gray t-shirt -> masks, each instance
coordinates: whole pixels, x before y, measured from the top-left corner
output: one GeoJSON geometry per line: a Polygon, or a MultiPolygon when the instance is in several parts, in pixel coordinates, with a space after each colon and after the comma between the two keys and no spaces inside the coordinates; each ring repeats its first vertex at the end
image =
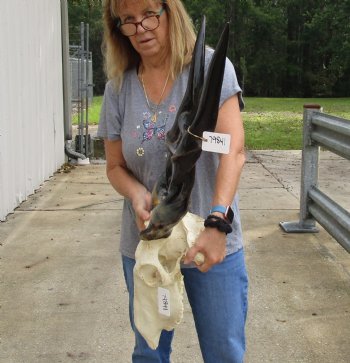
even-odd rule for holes
{"type": "MultiPolygon", "coordinates": [[[[141,83],[138,78],[136,69],[129,70],[124,75],[121,91],[117,92],[111,80],[106,85],[97,136],[112,140],[122,140],[122,151],[128,168],[139,181],[151,192],[159,176],[165,168],[167,153],[165,142],[165,135],[172,126],[178,109],[180,105],[187,86],[189,66],[177,77],[170,93],[157,109],[157,122],[152,121],[153,112],[148,107],[141,83]]],[[[206,218],[210,210],[214,191],[216,170],[218,165],[218,154],[202,151],[201,155],[196,164],[196,173],[194,186],[192,191],[189,211],[206,218]]],[[[134,258],[137,245],[139,241],[139,233],[135,221],[135,215],[130,201],[125,197],[122,215],[122,221],[120,241],[120,252],[127,257],[134,258]]],[[[241,107],[243,107],[241,92],[232,63],[227,58],[220,102],[220,107],[225,100],[238,93],[241,107]]],[[[234,212],[233,232],[227,235],[227,255],[235,252],[242,247],[242,235],[240,217],[238,207],[238,196],[236,195],[232,204],[232,208],[234,212]]],[[[206,72],[213,52],[210,48],[206,50],[206,72]]],[[[151,103],[151,108],[156,110],[156,105],[151,103]]]]}

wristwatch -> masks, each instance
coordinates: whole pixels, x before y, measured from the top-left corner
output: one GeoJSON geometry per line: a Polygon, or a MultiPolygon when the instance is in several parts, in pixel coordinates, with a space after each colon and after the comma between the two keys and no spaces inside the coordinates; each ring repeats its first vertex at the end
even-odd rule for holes
{"type": "Polygon", "coordinates": [[[224,216],[231,225],[232,221],[233,223],[234,213],[231,207],[232,206],[228,206],[216,205],[212,207],[209,212],[210,214],[214,212],[219,212],[224,214],[224,216]]]}

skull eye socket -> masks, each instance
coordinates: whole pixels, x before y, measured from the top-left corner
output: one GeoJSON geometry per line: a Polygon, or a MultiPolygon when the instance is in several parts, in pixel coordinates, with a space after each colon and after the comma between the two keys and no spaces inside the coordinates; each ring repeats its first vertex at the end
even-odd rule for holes
{"type": "Polygon", "coordinates": [[[167,257],[163,255],[159,255],[159,261],[162,266],[163,266],[164,270],[168,273],[172,273],[176,267],[177,261],[176,259],[167,259],[167,257]]]}
{"type": "Polygon", "coordinates": [[[157,266],[150,264],[145,264],[139,267],[139,275],[142,280],[149,286],[154,287],[159,286],[164,283],[164,282],[161,275],[158,270],[157,266]]]}

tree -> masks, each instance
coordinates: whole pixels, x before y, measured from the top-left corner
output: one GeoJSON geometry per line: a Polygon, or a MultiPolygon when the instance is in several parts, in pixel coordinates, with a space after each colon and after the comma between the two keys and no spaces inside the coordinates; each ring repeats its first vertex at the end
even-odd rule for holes
{"type": "Polygon", "coordinates": [[[347,85],[349,95],[350,82],[348,77],[344,77],[350,70],[350,25],[349,21],[350,7],[350,1],[336,0],[331,1],[325,0],[318,3],[319,7],[305,25],[305,44],[308,44],[308,57],[305,66],[305,70],[304,77],[310,89],[312,94],[320,96],[330,96],[337,93],[336,87],[347,85]]]}
{"type": "MultiPolygon", "coordinates": [[[[244,89],[246,95],[257,96],[291,96],[295,97],[318,96],[350,96],[350,0],[182,0],[193,20],[194,24],[198,28],[204,13],[207,19],[206,40],[210,46],[215,47],[225,23],[230,20],[230,41],[228,51],[228,56],[235,66],[240,84],[244,89]]],[[[103,29],[102,18],[102,0],[68,0],[71,40],[77,42],[81,20],[90,24],[90,47],[93,53],[93,61],[95,94],[102,94],[105,82],[101,49],[103,29]]]]}
{"type": "Polygon", "coordinates": [[[80,22],[89,23],[90,33],[90,43],[89,47],[93,57],[93,71],[94,93],[95,94],[99,95],[103,93],[106,80],[103,69],[103,58],[101,48],[103,34],[102,11],[102,0],[68,0],[70,44],[80,44],[80,22]]]}

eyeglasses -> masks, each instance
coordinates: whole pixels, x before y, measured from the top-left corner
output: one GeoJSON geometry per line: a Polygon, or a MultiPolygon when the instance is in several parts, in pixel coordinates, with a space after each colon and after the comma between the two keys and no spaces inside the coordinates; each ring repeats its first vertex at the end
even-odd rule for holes
{"type": "Polygon", "coordinates": [[[161,15],[164,11],[163,7],[157,14],[149,16],[144,17],[140,22],[135,22],[125,23],[121,24],[119,19],[117,26],[118,26],[123,35],[130,37],[136,34],[138,25],[141,25],[144,30],[149,31],[154,30],[159,27],[160,23],[159,19],[161,15]]]}

